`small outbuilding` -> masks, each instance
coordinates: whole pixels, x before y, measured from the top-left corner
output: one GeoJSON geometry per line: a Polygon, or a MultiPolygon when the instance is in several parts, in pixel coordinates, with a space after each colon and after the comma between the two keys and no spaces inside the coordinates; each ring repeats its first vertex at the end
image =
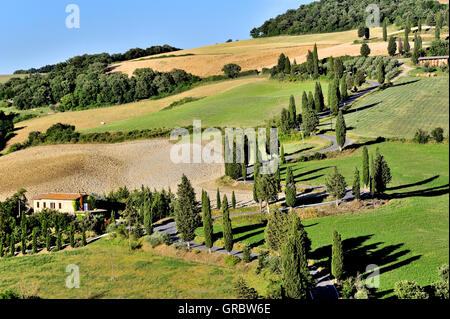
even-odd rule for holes
{"type": "Polygon", "coordinates": [[[48,209],[57,210],[61,212],[73,214],[77,212],[82,212],[89,211],[88,195],[84,193],[49,193],[38,196],[33,199],[33,207],[35,213],[39,212],[43,209],[48,209]]]}
{"type": "Polygon", "coordinates": [[[436,67],[444,64],[445,65],[449,65],[449,56],[431,56],[429,57],[420,57],[418,60],[418,62],[420,66],[424,66],[427,62],[429,65],[430,66],[434,66],[436,67]]]}

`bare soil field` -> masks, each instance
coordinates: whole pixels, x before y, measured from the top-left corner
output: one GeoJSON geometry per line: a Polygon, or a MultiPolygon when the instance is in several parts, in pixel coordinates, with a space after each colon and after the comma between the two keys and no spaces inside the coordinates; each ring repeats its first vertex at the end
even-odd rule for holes
{"type": "Polygon", "coordinates": [[[7,147],[11,144],[27,140],[29,133],[33,131],[38,131],[45,132],[52,124],[61,123],[75,125],[77,130],[82,130],[101,126],[100,122],[110,123],[158,111],[174,102],[187,97],[192,97],[197,98],[213,96],[227,91],[239,86],[265,80],[256,78],[243,78],[235,80],[219,82],[200,86],[188,91],[178,94],[157,100],[146,100],[122,105],[92,109],[81,111],[59,113],[50,115],[21,122],[16,125],[17,130],[14,132],[18,134],[9,141],[7,147]]]}
{"type": "MultiPolygon", "coordinates": [[[[317,42],[319,57],[324,58],[329,56],[354,55],[360,55],[360,45],[354,45],[353,41],[357,39],[356,30],[349,31],[296,36],[287,36],[253,39],[219,44],[193,49],[179,51],[173,54],[178,55],[194,54],[192,55],[157,59],[153,55],[151,59],[143,58],[123,62],[113,65],[113,72],[121,72],[131,75],[138,68],[152,68],[159,71],[169,71],[176,67],[196,75],[204,77],[213,75],[222,74],[221,68],[228,63],[235,63],[241,66],[243,71],[254,69],[260,70],[264,67],[270,67],[276,64],[280,54],[285,53],[293,62],[294,58],[299,64],[306,60],[307,51],[312,49],[317,42]]],[[[369,43],[373,55],[387,54],[387,42],[369,43]]],[[[371,37],[381,37],[382,32],[381,28],[373,28],[371,32],[371,37]]],[[[161,54],[160,58],[168,54],[161,54]]]]}
{"type": "MultiPolygon", "coordinates": [[[[21,188],[27,189],[27,198],[32,198],[39,194],[51,192],[82,192],[102,194],[125,185],[130,189],[139,188],[143,185],[158,189],[170,187],[175,193],[183,173],[189,178],[196,189],[197,195],[201,195],[201,184],[212,185],[211,189],[207,189],[211,197],[215,198],[216,189],[213,182],[224,174],[224,164],[174,164],[170,159],[170,150],[173,145],[166,139],[128,142],[119,144],[53,145],[35,147],[16,152],[0,157],[0,201],[11,195],[21,188]]],[[[237,197],[237,201],[247,201],[251,196],[251,192],[241,194],[237,197]]]]}

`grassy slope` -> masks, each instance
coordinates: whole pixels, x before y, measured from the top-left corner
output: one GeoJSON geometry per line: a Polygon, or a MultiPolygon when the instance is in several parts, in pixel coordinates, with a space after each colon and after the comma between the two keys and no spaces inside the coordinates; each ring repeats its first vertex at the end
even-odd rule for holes
{"type": "Polygon", "coordinates": [[[254,271],[248,272],[240,268],[232,268],[203,263],[191,262],[176,258],[162,256],[151,252],[141,250],[130,252],[127,247],[127,243],[103,239],[86,247],[70,251],[65,251],[49,254],[4,259],[0,259],[0,291],[10,288],[17,289],[22,285],[26,290],[40,289],[36,294],[42,298],[86,298],[86,286],[88,286],[90,298],[159,298],[163,299],[180,298],[208,299],[215,298],[234,298],[231,291],[233,280],[239,276],[245,276],[252,285],[263,291],[266,284],[264,280],[255,281],[254,271]],[[75,264],[79,266],[80,272],[80,289],[67,289],[65,284],[68,274],[65,267],[70,264],[75,264]],[[115,280],[111,282],[111,255],[113,259],[115,280]]]}
{"type": "MultiPolygon", "coordinates": [[[[390,187],[397,188],[387,192],[395,197],[388,205],[371,211],[307,220],[304,223],[312,240],[314,253],[312,258],[326,263],[331,253],[329,245],[332,241],[332,233],[335,229],[340,232],[347,245],[347,267],[355,266],[362,274],[368,264],[377,264],[381,269],[380,291],[389,292],[395,282],[403,279],[416,280],[423,285],[429,284],[437,279],[436,267],[449,262],[449,200],[448,189],[449,179],[448,166],[449,160],[448,145],[423,145],[386,142],[369,147],[369,152],[374,153],[377,146],[386,158],[391,168],[393,179],[390,187]]],[[[336,165],[350,186],[353,181],[353,172],[355,167],[362,167],[361,148],[349,156],[329,160],[292,164],[297,184],[324,184],[326,176],[336,165]]],[[[233,218],[236,240],[255,246],[264,246],[264,227],[259,220],[246,217],[233,218]]],[[[221,222],[216,221],[215,232],[221,232],[221,222]]],[[[202,236],[202,230],[198,229],[197,234],[202,236]]]]}
{"type": "Polygon", "coordinates": [[[15,77],[20,78],[26,77],[28,75],[26,74],[7,75],[1,75],[0,73],[0,83],[4,83],[8,81],[10,79],[15,77]]]}
{"type": "Polygon", "coordinates": [[[401,137],[412,138],[417,128],[420,128],[429,131],[436,127],[443,127],[447,135],[449,131],[449,109],[448,105],[449,99],[449,78],[448,77],[428,78],[407,77],[398,81],[395,86],[382,91],[376,92],[356,103],[352,109],[361,109],[356,112],[351,112],[345,116],[347,127],[352,127],[351,134],[372,137],[382,136],[387,137],[401,137]]]}
{"type": "MultiPolygon", "coordinates": [[[[117,122],[88,130],[90,132],[119,131],[125,131],[135,129],[144,129],[154,127],[172,127],[192,125],[193,119],[197,119],[202,120],[202,126],[209,126],[224,127],[228,125],[233,127],[240,126],[246,127],[264,124],[264,120],[277,116],[283,107],[287,108],[290,95],[295,95],[298,111],[300,110],[301,102],[301,96],[304,91],[313,91],[315,82],[290,83],[271,80],[267,80],[263,82],[246,84],[215,96],[186,104],[174,109],[161,112],[153,113],[117,122]]],[[[323,82],[322,85],[323,91],[327,93],[327,83],[323,82]]]]}

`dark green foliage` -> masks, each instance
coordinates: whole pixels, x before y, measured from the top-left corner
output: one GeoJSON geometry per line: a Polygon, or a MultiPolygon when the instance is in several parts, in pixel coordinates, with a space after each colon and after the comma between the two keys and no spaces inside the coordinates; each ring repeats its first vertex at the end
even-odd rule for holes
{"type": "Polygon", "coordinates": [[[409,53],[411,49],[410,47],[408,35],[405,35],[404,44],[404,51],[405,53],[409,53]]]}
{"type": "Polygon", "coordinates": [[[429,134],[425,131],[421,129],[417,129],[414,136],[413,141],[420,144],[424,144],[428,143],[428,142],[430,138],[429,134]]]}
{"type": "Polygon", "coordinates": [[[62,241],[62,232],[59,226],[57,226],[55,230],[56,234],[56,250],[59,251],[62,249],[63,242],[62,241]]]}
{"type": "Polygon", "coordinates": [[[288,112],[289,112],[289,127],[290,129],[295,128],[297,116],[296,110],[296,106],[295,99],[293,95],[290,96],[288,112]]]}
{"type": "Polygon", "coordinates": [[[236,209],[236,200],[235,193],[236,192],[232,191],[232,208],[235,209],[236,209]]]}
{"type": "Polygon", "coordinates": [[[200,221],[201,222],[198,209],[194,190],[190,182],[183,173],[181,184],[178,185],[177,198],[175,209],[175,218],[177,229],[182,239],[189,244],[195,237],[195,230],[199,225],[200,221]]]}
{"type": "Polygon", "coordinates": [[[450,265],[446,264],[438,268],[438,272],[439,280],[432,285],[433,291],[433,295],[435,298],[442,299],[449,299],[449,266],[450,265]]]}
{"type": "Polygon", "coordinates": [[[286,170],[285,191],[286,205],[290,207],[295,207],[296,203],[296,188],[294,179],[291,167],[289,165],[286,170]]]}
{"type": "Polygon", "coordinates": [[[333,236],[332,253],[331,272],[334,277],[338,280],[341,280],[344,274],[344,260],[342,242],[341,235],[336,231],[334,231],[333,236]]]}
{"type": "Polygon", "coordinates": [[[284,147],[282,144],[280,152],[280,163],[283,164],[285,163],[285,156],[284,147]]]}
{"type": "Polygon", "coordinates": [[[431,44],[427,51],[427,56],[444,56],[449,55],[449,41],[447,40],[433,40],[431,44]]]}
{"type": "Polygon", "coordinates": [[[360,52],[361,56],[366,57],[368,57],[370,55],[371,51],[369,47],[366,43],[363,43],[361,46],[360,52]]]}
{"type": "Polygon", "coordinates": [[[363,149],[362,154],[363,152],[363,161],[362,178],[362,182],[366,187],[369,186],[370,177],[369,166],[369,157],[368,150],[366,146],[364,146],[363,149]]]}
{"type": "Polygon", "coordinates": [[[144,227],[146,231],[147,236],[150,236],[153,232],[153,211],[155,211],[157,206],[157,202],[155,201],[154,200],[155,205],[152,204],[152,207],[150,207],[150,201],[146,200],[143,206],[144,214],[144,227]]]}
{"type": "Polygon", "coordinates": [[[87,244],[86,235],[86,231],[83,227],[82,232],[82,238],[81,242],[82,246],[86,246],[87,244]]]}
{"type": "Polygon", "coordinates": [[[340,151],[341,151],[345,144],[346,140],[346,126],[343,114],[341,110],[340,110],[337,117],[336,122],[335,130],[337,143],[339,147],[340,151]]]}
{"type": "Polygon", "coordinates": [[[229,212],[227,196],[225,194],[222,203],[222,207],[223,217],[222,215],[223,223],[223,232],[224,246],[225,250],[229,253],[232,251],[233,247],[233,237],[231,220],[229,216],[229,212]]]}
{"type": "Polygon", "coordinates": [[[385,69],[384,64],[382,61],[378,64],[377,71],[377,81],[381,84],[379,85],[384,84],[385,80],[385,69]]]}
{"type": "Polygon", "coordinates": [[[12,258],[15,254],[15,238],[14,234],[11,234],[9,238],[9,253],[12,258]]]}
{"type": "Polygon", "coordinates": [[[388,54],[391,56],[395,56],[397,49],[397,45],[394,37],[391,36],[389,39],[388,46],[388,54]]]}
{"type": "Polygon", "coordinates": [[[404,281],[400,281],[395,283],[394,287],[394,291],[395,295],[398,299],[427,299],[430,297],[418,283],[414,281],[412,282],[405,280],[404,281]]]}
{"type": "Polygon", "coordinates": [[[366,40],[369,40],[370,38],[370,29],[366,27],[364,31],[364,36],[366,40]]]}
{"type": "Polygon", "coordinates": [[[321,112],[325,110],[325,105],[323,93],[322,88],[320,82],[316,82],[315,86],[314,103],[316,110],[314,110],[318,113],[321,112]]]}
{"type": "Polygon", "coordinates": [[[339,200],[345,196],[346,192],[346,187],[347,185],[345,181],[345,178],[338,172],[337,167],[334,167],[334,172],[327,177],[326,180],[326,186],[329,193],[331,195],[336,199],[336,206],[338,206],[339,200]]]}
{"type": "Polygon", "coordinates": [[[339,57],[338,57],[334,59],[334,63],[333,70],[335,74],[337,80],[338,79],[342,78],[345,69],[341,58],[339,57]]]}
{"type": "Polygon", "coordinates": [[[0,258],[3,257],[4,257],[4,249],[5,241],[5,237],[4,233],[0,233],[0,258]]]}
{"type": "Polygon", "coordinates": [[[241,70],[241,68],[239,65],[230,63],[232,64],[223,65],[225,66],[222,69],[222,70],[226,75],[227,77],[232,78],[237,78],[241,70]]]}
{"type": "Polygon", "coordinates": [[[301,127],[305,135],[308,136],[312,134],[315,130],[318,124],[319,124],[319,120],[316,114],[314,109],[312,109],[308,104],[308,106],[302,115],[302,123],[301,127]]]}
{"type": "Polygon", "coordinates": [[[213,222],[211,214],[211,211],[210,200],[206,192],[204,190],[202,198],[202,210],[203,226],[205,241],[205,246],[209,249],[213,247],[213,222]]]}
{"type": "Polygon", "coordinates": [[[365,83],[366,80],[364,72],[362,70],[358,69],[355,76],[354,83],[356,87],[360,87],[361,85],[365,83]]]}
{"type": "MultiPolygon", "coordinates": [[[[363,24],[365,23],[367,16],[365,9],[370,4],[375,3],[370,0],[327,0],[329,1],[312,2],[308,4],[303,4],[297,9],[289,10],[285,13],[266,21],[259,27],[253,28],[250,34],[253,38],[260,37],[266,37],[282,35],[292,35],[322,33],[348,30],[360,28],[358,32],[359,37],[368,36],[367,31],[363,24]]],[[[427,2],[411,0],[395,0],[387,2],[375,2],[379,5],[385,20],[395,21],[404,24],[409,15],[414,22],[419,18],[433,15],[439,11],[447,10],[446,5],[440,4],[436,1],[427,1],[427,2]]]]}
{"type": "Polygon", "coordinates": [[[346,77],[345,75],[341,78],[340,83],[340,89],[341,99],[342,101],[346,101],[348,99],[348,95],[347,84],[346,77]]]}
{"type": "Polygon", "coordinates": [[[51,251],[52,236],[50,231],[48,231],[45,238],[46,244],[46,248],[48,252],[51,251]]]}
{"type": "Polygon", "coordinates": [[[433,138],[437,143],[441,143],[443,141],[444,137],[444,131],[441,127],[437,127],[439,128],[436,128],[431,131],[431,135],[433,138]]]}
{"type": "Polygon", "coordinates": [[[319,77],[319,63],[318,52],[316,43],[314,44],[313,55],[313,78],[316,79],[319,77]]]}
{"type": "Polygon", "coordinates": [[[237,299],[258,299],[259,297],[258,293],[254,288],[250,288],[242,277],[241,277],[234,283],[233,288],[233,290],[235,295],[237,299]]]}
{"type": "Polygon", "coordinates": [[[220,193],[219,189],[217,189],[216,200],[216,208],[217,210],[221,209],[221,200],[220,193]]]}
{"type": "Polygon", "coordinates": [[[278,60],[277,68],[278,72],[283,72],[286,64],[286,55],[285,57],[284,53],[281,53],[278,60]]]}
{"type": "Polygon", "coordinates": [[[245,263],[247,263],[251,262],[252,258],[251,253],[251,247],[249,245],[245,245],[242,252],[243,257],[242,258],[245,263]]]}
{"type": "Polygon", "coordinates": [[[330,90],[329,95],[330,93],[330,102],[329,107],[332,114],[335,115],[338,113],[339,107],[339,98],[338,93],[339,87],[338,89],[336,81],[333,81],[330,85],[330,90]]]}
{"type": "Polygon", "coordinates": [[[288,57],[286,57],[285,62],[284,73],[286,74],[290,74],[291,72],[291,65],[290,61],[288,57]]]}
{"type": "Polygon", "coordinates": [[[388,184],[390,183],[392,179],[390,169],[384,157],[380,154],[378,148],[375,156],[372,174],[373,193],[376,195],[380,195],[384,194],[388,184]]]}
{"type": "Polygon", "coordinates": [[[27,241],[27,221],[25,215],[23,214],[21,218],[21,250],[22,254],[24,254],[26,253],[27,241]]]}
{"type": "Polygon", "coordinates": [[[276,210],[271,212],[268,218],[268,222],[265,231],[265,242],[267,247],[272,250],[280,252],[283,245],[286,241],[288,235],[291,228],[291,222],[292,220],[289,214],[286,211],[276,210]]]}
{"type": "Polygon", "coordinates": [[[387,39],[387,19],[386,17],[383,21],[383,41],[385,41],[386,43],[387,39]]]}
{"type": "Polygon", "coordinates": [[[298,217],[295,216],[294,222],[285,245],[283,246],[281,255],[282,267],[282,284],[286,298],[299,299],[306,299],[308,295],[308,291],[313,287],[313,281],[306,267],[307,263],[306,259],[308,247],[307,237],[301,224],[298,217]]]}
{"type": "Polygon", "coordinates": [[[37,253],[38,247],[38,235],[39,229],[38,227],[34,227],[32,233],[32,252],[33,254],[37,253]]]}
{"type": "Polygon", "coordinates": [[[361,192],[360,185],[360,174],[358,169],[356,168],[355,168],[353,185],[352,190],[353,193],[355,197],[355,199],[359,201],[360,199],[360,190],[361,192]]]}

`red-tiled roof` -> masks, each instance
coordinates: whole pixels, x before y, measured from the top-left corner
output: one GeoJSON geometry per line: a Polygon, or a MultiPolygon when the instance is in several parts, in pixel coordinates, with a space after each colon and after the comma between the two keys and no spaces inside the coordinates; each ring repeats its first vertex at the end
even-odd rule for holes
{"type": "Polygon", "coordinates": [[[50,194],[46,194],[40,195],[34,198],[36,200],[76,200],[80,198],[86,194],[74,193],[48,193],[50,194]]]}

